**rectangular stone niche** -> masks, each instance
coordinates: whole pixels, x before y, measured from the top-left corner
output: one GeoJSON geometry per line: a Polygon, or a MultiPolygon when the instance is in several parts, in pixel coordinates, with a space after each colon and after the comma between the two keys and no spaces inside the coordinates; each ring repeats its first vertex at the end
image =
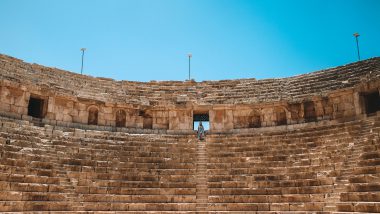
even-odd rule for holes
{"type": "Polygon", "coordinates": [[[377,91],[374,92],[365,94],[362,95],[364,99],[364,105],[366,114],[373,114],[380,110],[380,99],[379,92],[377,91]]]}
{"type": "Polygon", "coordinates": [[[28,115],[37,118],[44,118],[46,111],[47,107],[46,100],[39,97],[31,96],[29,100],[28,109],[28,115]]]}

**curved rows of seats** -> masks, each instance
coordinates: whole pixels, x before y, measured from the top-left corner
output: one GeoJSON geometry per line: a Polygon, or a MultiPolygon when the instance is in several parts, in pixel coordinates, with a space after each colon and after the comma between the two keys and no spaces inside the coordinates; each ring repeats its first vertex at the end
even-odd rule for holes
{"type": "MultiPolygon", "coordinates": [[[[363,200],[361,191],[367,191],[363,196],[365,200],[379,201],[380,179],[378,175],[374,176],[373,172],[378,172],[380,163],[380,154],[379,150],[378,141],[372,141],[371,145],[362,145],[368,136],[378,135],[378,131],[370,131],[363,127],[363,121],[340,123],[333,125],[317,125],[313,127],[294,131],[239,135],[232,136],[226,135],[216,135],[209,138],[207,145],[207,152],[209,156],[208,171],[209,203],[208,210],[213,211],[283,211],[295,212],[300,211],[321,211],[374,212],[379,211],[377,203],[365,203],[349,205],[343,201],[352,199],[363,200]],[[356,161],[363,150],[371,153],[362,153],[360,162],[356,161]],[[363,171],[371,173],[371,177],[363,175],[363,171]],[[365,182],[362,184],[349,184],[355,181],[365,182]],[[353,176],[356,172],[359,176],[353,176]]],[[[370,127],[378,127],[377,124],[370,127]]]]}
{"type": "Polygon", "coordinates": [[[197,211],[197,183],[202,185],[201,180],[197,179],[197,152],[205,152],[207,157],[207,201],[205,211],[210,213],[229,212],[282,212],[294,213],[299,212],[380,212],[380,144],[380,117],[376,116],[348,122],[324,122],[309,124],[299,129],[285,131],[259,132],[248,134],[216,134],[207,136],[205,150],[200,149],[193,136],[183,135],[141,135],[116,132],[88,131],[47,126],[43,127],[30,126],[29,122],[4,118],[0,118],[0,212],[58,211],[69,212],[83,211],[94,212],[115,212],[119,211],[140,212],[161,212],[184,213],[197,211]]]}
{"type": "Polygon", "coordinates": [[[354,170],[349,175],[347,178],[349,182],[346,188],[346,192],[340,195],[341,202],[337,205],[339,211],[352,212],[369,212],[380,213],[380,127],[380,119],[375,117],[370,119],[365,120],[362,124],[361,130],[362,140],[355,146],[356,150],[352,161],[356,163],[354,170]]]}
{"type": "Polygon", "coordinates": [[[195,177],[195,144],[186,137],[143,135],[132,135],[117,133],[89,131],[85,132],[76,130],[54,130],[47,128],[33,127],[3,120],[0,135],[1,142],[0,147],[1,154],[0,161],[0,212],[33,211],[133,211],[180,211],[195,210],[196,185],[194,181],[195,177]]]}
{"type": "Polygon", "coordinates": [[[347,88],[352,87],[361,82],[362,78],[371,79],[378,79],[380,75],[380,58],[375,58],[334,68],[288,78],[258,80],[254,79],[229,80],[215,81],[207,81],[196,83],[177,81],[155,82],[153,81],[148,83],[128,81],[115,81],[111,79],[103,78],[95,78],[33,64],[26,63],[14,58],[0,54],[0,76],[4,79],[19,83],[21,79],[25,83],[36,85],[43,80],[43,86],[47,86],[52,89],[66,93],[71,96],[97,98],[103,101],[107,100],[111,102],[125,102],[141,104],[141,98],[145,98],[151,101],[158,102],[163,100],[170,101],[176,96],[186,94],[190,99],[201,100],[207,103],[240,103],[275,102],[282,100],[296,100],[306,98],[342,88],[347,88]]]}

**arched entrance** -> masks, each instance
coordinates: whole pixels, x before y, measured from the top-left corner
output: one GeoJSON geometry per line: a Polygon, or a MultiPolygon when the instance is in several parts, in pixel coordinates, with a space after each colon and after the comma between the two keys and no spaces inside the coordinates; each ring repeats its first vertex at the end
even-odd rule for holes
{"type": "Polygon", "coordinates": [[[125,127],[126,123],[126,112],[123,110],[118,110],[116,113],[116,127],[125,127]]]}
{"type": "Polygon", "coordinates": [[[88,111],[88,125],[98,125],[98,110],[97,108],[93,106],[94,107],[90,107],[88,111]]]}

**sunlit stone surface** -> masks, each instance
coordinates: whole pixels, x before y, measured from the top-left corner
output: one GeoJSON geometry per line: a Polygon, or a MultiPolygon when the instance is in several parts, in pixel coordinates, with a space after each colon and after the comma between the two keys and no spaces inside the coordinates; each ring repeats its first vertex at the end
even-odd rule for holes
{"type": "Polygon", "coordinates": [[[249,79],[197,82],[193,81],[133,82],[91,77],[29,63],[4,55],[0,55],[0,212],[77,213],[222,213],[298,213],[380,212],[380,112],[379,88],[380,84],[380,57],[339,67],[288,78],[259,80],[249,79]],[[204,141],[198,141],[193,130],[194,116],[209,119],[210,128],[204,141]]]}

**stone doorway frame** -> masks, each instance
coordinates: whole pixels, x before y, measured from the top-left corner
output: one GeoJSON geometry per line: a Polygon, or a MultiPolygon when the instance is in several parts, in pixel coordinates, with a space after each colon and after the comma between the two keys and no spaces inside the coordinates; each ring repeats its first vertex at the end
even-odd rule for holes
{"type": "Polygon", "coordinates": [[[211,126],[211,125],[209,113],[208,109],[207,111],[193,111],[193,116],[192,129],[194,130],[195,126],[194,128],[195,122],[208,122],[209,124],[209,130],[211,126]]]}
{"type": "Polygon", "coordinates": [[[33,94],[31,94],[28,103],[28,116],[33,116],[31,117],[43,119],[45,116],[47,112],[47,99],[41,96],[33,94]],[[39,108],[37,109],[34,108],[39,108]]]}

